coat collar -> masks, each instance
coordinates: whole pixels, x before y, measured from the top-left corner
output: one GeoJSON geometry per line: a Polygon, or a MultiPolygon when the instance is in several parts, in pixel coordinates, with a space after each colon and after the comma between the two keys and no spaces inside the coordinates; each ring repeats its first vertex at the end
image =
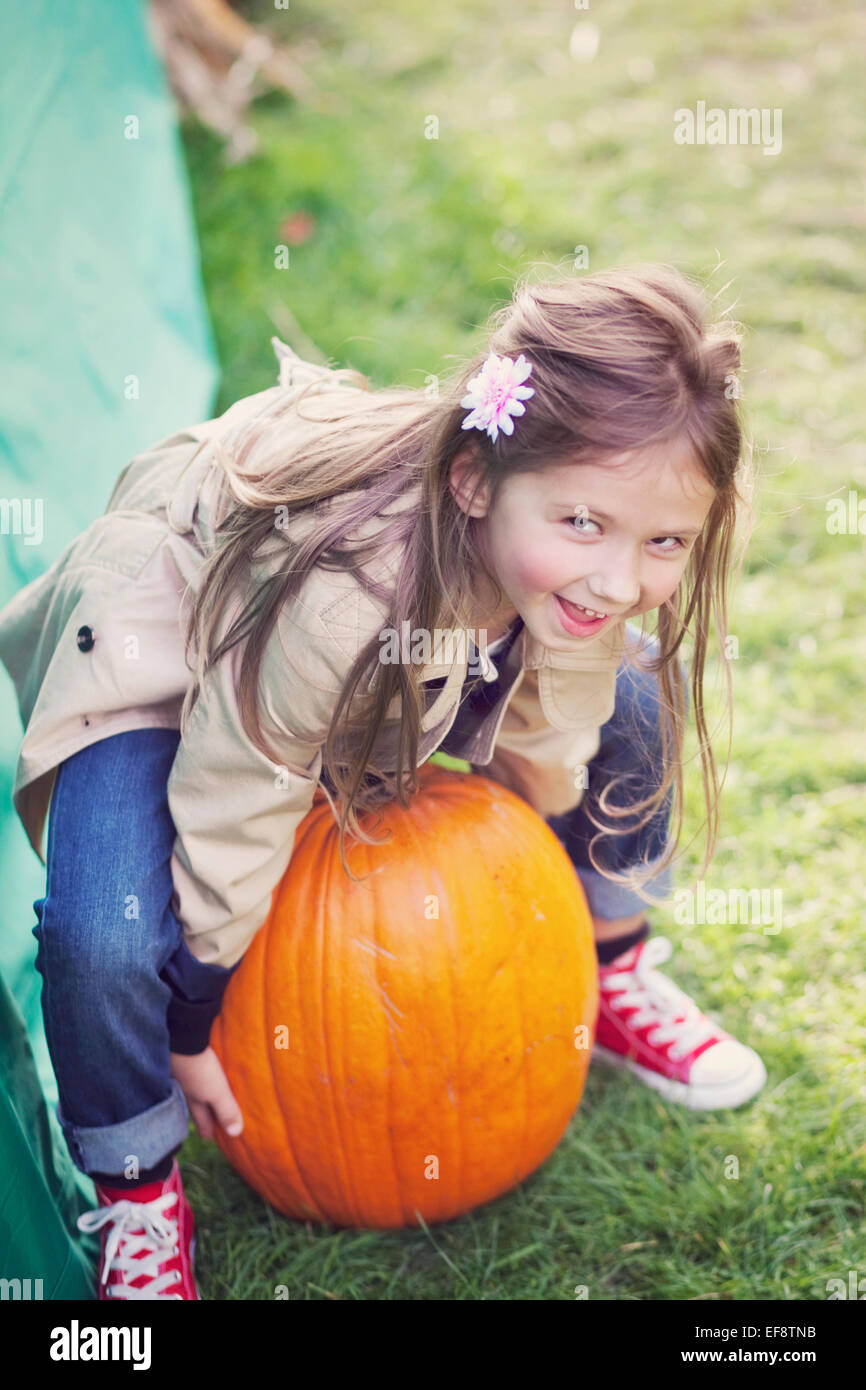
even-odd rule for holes
{"type": "Polygon", "coordinates": [[[528,637],[524,649],[524,663],[527,670],[537,670],[539,697],[546,718],[553,727],[566,730],[603,725],[610,717],[613,710],[617,674],[625,647],[626,629],[624,620],[620,619],[597,637],[589,639],[574,651],[557,653],[528,637]]]}
{"type": "MultiPolygon", "coordinates": [[[[536,672],[541,705],[548,722],[557,729],[576,729],[605,721],[625,641],[625,623],[621,621],[568,652],[553,651],[532,637],[523,625],[504,665],[506,692],[509,696],[522,672],[536,672]]],[[[318,618],[329,637],[352,661],[371,637],[383,634],[386,621],[382,608],[347,572],[341,577],[352,585],[335,598],[331,587],[329,601],[319,609],[318,618]]],[[[456,629],[431,650],[431,660],[421,665],[420,680],[425,683],[444,678],[445,682],[422,718],[423,732],[435,727],[458,700],[474,654],[468,629],[456,629]]],[[[408,653],[413,645],[411,631],[394,635],[398,651],[408,653]]],[[[365,686],[369,692],[375,679],[375,671],[365,686]]]]}

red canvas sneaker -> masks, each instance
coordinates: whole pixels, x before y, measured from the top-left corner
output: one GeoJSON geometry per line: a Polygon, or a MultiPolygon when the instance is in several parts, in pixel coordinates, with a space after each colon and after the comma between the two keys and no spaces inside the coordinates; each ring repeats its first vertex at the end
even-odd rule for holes
{"type": "Polygon", "coordinates": [[[736,1107],[755,1096],[768,1079],[763,1062],[754,1050],[740,1043],[701,1012],[693,1000],[653,967],[671,957],[672,945],[668,938],[649,936],[607,965],[599,965],[599,1011],[593,1057],[604,1063],[627,1068],[668,1099],[699,1110],[736,1107]]]}
{"type": "Polygon", "coordinates": [[[200,1300],[201,1296],[194,1275],[195,1238],[193,1213],[185,1197],[178,1163],[175,1156],[168,1178],[133,1189],[95,1184],[100,1207],[79,1216],[77,1226],[84,1231],[102,1230],[100,1259],[99,1300],[126,1299],[200,1300]]]}

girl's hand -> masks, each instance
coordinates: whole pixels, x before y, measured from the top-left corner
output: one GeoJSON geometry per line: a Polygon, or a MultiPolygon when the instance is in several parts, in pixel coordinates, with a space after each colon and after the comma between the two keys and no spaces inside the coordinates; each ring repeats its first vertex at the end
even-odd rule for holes
{"type": "Polygon", "coordinates": [[[196,1128],[203,1138],[213,1139],[215,1121],[229,1134],[236,1138],[243,1128],[243,1117],[239,1106],[231,1090],[220,1062],[214,1050],[209,1045],[202,1053],[194,1055],[170,1054],[171,1071],[183,1090],[196,1128]]]}

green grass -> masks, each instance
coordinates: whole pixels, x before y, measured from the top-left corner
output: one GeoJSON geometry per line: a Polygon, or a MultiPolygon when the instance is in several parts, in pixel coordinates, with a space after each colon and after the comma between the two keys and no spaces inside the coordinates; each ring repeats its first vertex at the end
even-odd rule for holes
{"type": "MultiPolygon", "coordinates": [[[[558,262],[586,243],[592,269],[639,260],[666,260],[702,277],[747,327],[743,384],[761,472],[757,522],[729,625],[738,639],[733,756],[724,791],[721,840],[706,886],[783,888],[786,927],[775,936],[748,925],[679,926],[660,909],[650,918],[677,946],[667,972],[729,1030],[761,1051],[770,1074],[766,1090],[743,1110],[697,1115],[661,1101],[632,1078],[592,1067],[582,1105],[553,1157],[515,1191],[447,1226],[390,1233],[340,1231],[286,1222],[248,1189],[214,1146],[192,1136],[181,1157],[201,1236],[197,1266],[205,1298],[265,1300],[284,1284],[292,1299],[571,1299],[582,1284],[592,1299],[824,1299],[827,1279],[866,1269],[864,1236],[866,985],[862,899],[866,821],[864,537],[828,534],[826,499],[866,488],[866,395],[862,388],[864,289],[861,100],[865,16],[851,3],[695,4],[680,12],[622,1],[584,12],[546,3],[499,6],[333,0],[326,8],[245,6],[271,32],[304,44],[304,65],[333,103],[315,112],[269,94],[252,109],[261,151],[243,167],[225,168],[219,142],[192,120],[184,128],[208,295],[224,371],[218,408],[275,380],[270,333],[366,372],[376,384],[418,385],[479,345],[481,324],[531,260],[558,262]],[[774,159],[755,147],[674,146],[673,111],[703,99],[708,105],[782,108],[783,151],[774,159]],[[315,216],[316,231],[278,272],[272,262],[284,218],[301,209],[315,216]],[[592,19],[602,30],[597,58],[582,64],[568,56],[571,26],[592,19]],[[422,138],[428,115],[439,117],[439,140],[422,138]]],[[[699,833],[703,800],[691,742],[685,845],[699,833]]],[[[699,861],[700,835],[684,856],[677,884],[689,886],[699,861]]],[[[711,700],[722,762],[727,738],[718,694],[711,700]]]]}

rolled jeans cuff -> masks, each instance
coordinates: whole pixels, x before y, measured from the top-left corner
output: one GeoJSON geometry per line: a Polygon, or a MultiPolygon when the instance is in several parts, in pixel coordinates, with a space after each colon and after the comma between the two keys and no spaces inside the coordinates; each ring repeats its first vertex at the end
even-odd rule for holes
{"type": "MultiPolygon", "coordinates": [[[[591,914],[595,917],[611,920],[626,917],[647,910],[655,904],[648,903],[633,890],[622,884],[614,883],[594,869],[574,866],[587,899],[591,914]]],[[[643,885],[646,891],[661,900],[667,899],[671,893],[673,881],[672,865],[668,864],[665,869],[652,874],[643,885]]],[[[647,864],[647,870],[660,863],[664,855],[647,864]]]]}
{"type": "Polygon", "coordinates": [[[59,1102],[57,1106],[57,1117],[76,1167],[85,1173],[123,1174],[130,1160],[135,1159],[140,1170],[155,1167],[166,1155],[185,1141],[189,1132],[189,1113],[186,1100],[178,1081],[172,1077],[170,1094],[155,1106],[131,1118],[109,1126],[81,1127],[71,1124],[63,1114],[59,1102]]]}

